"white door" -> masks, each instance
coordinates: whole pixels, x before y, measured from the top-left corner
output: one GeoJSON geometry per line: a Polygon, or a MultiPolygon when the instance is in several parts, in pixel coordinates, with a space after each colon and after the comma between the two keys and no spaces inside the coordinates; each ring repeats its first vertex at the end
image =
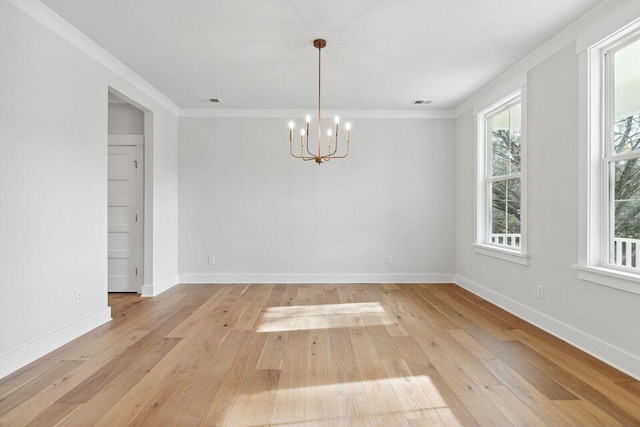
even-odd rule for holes
{"type": "Polygon", "coordinates": [[[108,292],[137,292],[141,291],[143,254],[142,201],[142,168],[142,145],[136,146],[108,146],[108,292]]]}

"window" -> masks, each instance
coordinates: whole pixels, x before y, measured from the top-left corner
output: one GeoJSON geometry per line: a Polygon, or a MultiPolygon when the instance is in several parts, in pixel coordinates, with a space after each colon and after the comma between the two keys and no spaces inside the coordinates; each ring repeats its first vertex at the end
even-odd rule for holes
{"type": "Polygon", "coordinates": [[[502,101],[482,112],[478,116],[478,178],[477,247],[479,251],[488,255],[496,255],[485,251],[490,250],[516,255],[517,259],[508,259],[523,264],[527,264],[523,260],[524,248],[525,238],[524,234],[523,199],[524,141],[522,104],[522,92],[518,91],[502,101]]]}
{"type": "Polygon", "coordinates": [[[605,206],[604,225],[606,246],[604,264],[618,268],[640,271],[640,162],[640,83],[640,39],[635,37],[604,51],[604,82],[603,86],[604,132],[603,142],[604,154],[605,206]]]}
{"type": "Polygon", "coordinates": [[[605,285],[640,293],[640,288],[636,282],[640,282],[640,67],[640,32],[638,26],[624,34],[617,34],[590,49],[587,54],[586,93],[587,105],[584,126],[588,143],[585,170],[587,187],[583,201],[588,213],[581,218],[586,242],[580,256],[580,278],[605,285]]]}

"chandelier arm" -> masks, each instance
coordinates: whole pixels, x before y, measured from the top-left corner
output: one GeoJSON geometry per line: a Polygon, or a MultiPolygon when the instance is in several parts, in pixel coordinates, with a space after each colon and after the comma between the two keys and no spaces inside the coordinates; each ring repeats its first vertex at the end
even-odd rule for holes
{"type": "Polygon", "coordinates": [[[317,159],[315,157],[311,157],[299,156],[294,155],[293,157],[296,158],[305,160],[306,161],[313,160],[317,159]]]}
{"type": "Polygon", "coordinates": [[[335,147],[333,152],[329,154],[329,157],[332,157],[337,153],[338,149],[338,139],[337,134],[335,139],[336,141],[335,147]]]}
{"type": "Polygon", "coordinates": [[[307,152],[310,156],[315,157],[313,158],[317,157],[314,153],[310,152],[309,147],[309,135],[307,135],[306,138],[306,142],[305,144],[307,152]]]}
{"type": "Polygon", "coordinates": [[[291,156],[295,158],[308,160],[312,160],[316,157],[308,157],[304,156],[304,152],[302,148],[301,149],[301,156],[298,156],[294,154],[292,147],[292,142],[290,142],[290,152],[291,156]]]}
{"type": "Polygon", "coordinates": [[[341,156],[332,156],[331,158],[339,159],[340,158],[346,158],[349,154],[349,148],[350,144],[348,140],[347,143],[347,150],[345,154],[341,156]]]}

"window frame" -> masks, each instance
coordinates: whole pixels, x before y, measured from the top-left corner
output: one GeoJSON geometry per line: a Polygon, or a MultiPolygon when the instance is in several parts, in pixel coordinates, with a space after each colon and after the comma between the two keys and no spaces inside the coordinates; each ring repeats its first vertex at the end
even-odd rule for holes
{"type": "Polygon", "coordinates": [[[615,213],[614,192],[615,179],[612,179],[612,164],[615,169],[615,162],[633,159],[640,159],[640,151],[615,154],[614,149],[615,102],[615,85],[614,54],[632,44],[640,41],[640,31],[636,31],[621,38],[601,49],[601,58],[603,69],[601,91],[601,128],[603,132],[601,136],[602,154],[602,164],[601,169],[603,194],[601,201],[603,213],[602,218],[602,234],[601,263],[603,267],[640,275],[640,268],[634,268],[618,265],[613,262],[614,256],[615,223],[614,218],[615,213]]]}
{"type": "Polygon", "coordinates": [[[487,108],[476,115],[476,237],[473,245],[477,253],[494,257],[522,265],[528,265],[527,242],[526,226],[527,222],[526,157],[527,153],[526,120],[526,88],[525,86],[487,108]],[[488,123],[489,119],[519,104],[521,108],[521,134],[520,173],[495,177],[489,176],[492,169],[492,137],[488,123]],[[520,180],[520,248],[507,245],[492,243],[489,234],[491,230],[490,222],[491,194],[489,188],[493,182],[507,181],[516,178],[520,180]]]}
{"type": "Polygon", "coordinates": [[[578,270],[578,277],[583,280],[634,293],[640,294],[640,269],[631,268],[610,263],[613,247],[611,243],[612,233],[611,209],[615,209],[611,199],[613,182],[610,178],[610,164],[629,158],[640,158],[640,152],[614,155],[613,150],[614,81],[612,54],[635,42],[640,41],[640,19],[587,49],[578,59],[581,63],[580,74],[581,98],[580,104],[581,112],[581,139],[586,141],[586,151],[580,155],[581,161],[580,172],[581,178],[580,196],[581,200],[580,205],[586,207],[580,217],[580,250],[578,263],[572,266],[578,270]]]}

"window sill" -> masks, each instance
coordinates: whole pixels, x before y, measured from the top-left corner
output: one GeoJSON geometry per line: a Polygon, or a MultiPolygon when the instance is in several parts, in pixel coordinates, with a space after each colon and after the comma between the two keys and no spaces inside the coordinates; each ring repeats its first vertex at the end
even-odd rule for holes
{"type": "Polygon", "coordinates": [[[475,252],[484,255],[515,263],[520,265],[529,266],[529,255],[519,252],[511,250],[501,248],[494,246],[483,244],[473,244],[475,252]]]}
{"type": "Polygon", "coordinates": [[[579,265],[572,265],[578,272],[579,279],[586,281],[621,290],[636,294],[640,294],[640,275],[602,267],[598,267],[579,265]]]}

